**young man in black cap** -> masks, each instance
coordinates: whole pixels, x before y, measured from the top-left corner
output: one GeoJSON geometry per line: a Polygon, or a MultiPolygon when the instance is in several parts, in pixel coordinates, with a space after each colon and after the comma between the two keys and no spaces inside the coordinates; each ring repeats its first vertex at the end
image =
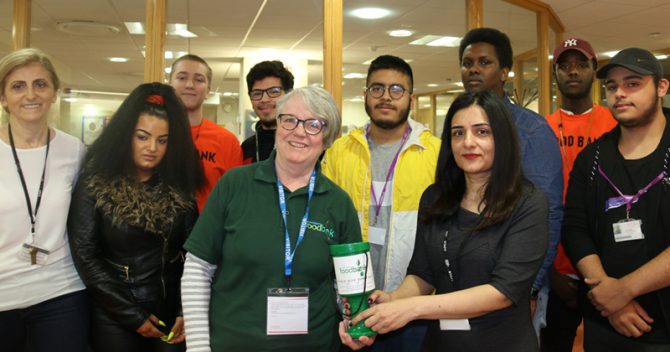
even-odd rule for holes
{"type": "Polygon", "coordinates": [[[619,125],[585,148],[575,161],[567,192],[564,225],[564,245],[569,256],[584,280],[582,285],[585,328],[585,351],[637,351],[670,351],[670,186],[668,166],[670,159],[670,110],[663,110],[662,98],[668,90],[669,82],[664,78],[661,64],[649,51],[630,47],[620,52],[605,66],[597,72],[597,77],[605,80],[607,103],[619,125]]]}

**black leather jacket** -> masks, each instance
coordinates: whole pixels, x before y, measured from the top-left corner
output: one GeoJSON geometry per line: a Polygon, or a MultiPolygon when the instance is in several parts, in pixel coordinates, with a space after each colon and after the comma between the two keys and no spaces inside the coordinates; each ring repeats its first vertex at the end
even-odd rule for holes
{"type": "Polygon", "coordinates": [[[152,313],[169,325],[181,314],[180,281],[183,270],[184,253],[182,247],[197,218],[197,209],[192,199],[187,199],[171,188],[161,183],[157,175],[144,184],[127,178],[109,181],[99,177],[82,175],[74,190],[68,221],[69,241],[75,266],[99,310],[94,311],[102,312],[125,327],[136,331],[152,313]]]}

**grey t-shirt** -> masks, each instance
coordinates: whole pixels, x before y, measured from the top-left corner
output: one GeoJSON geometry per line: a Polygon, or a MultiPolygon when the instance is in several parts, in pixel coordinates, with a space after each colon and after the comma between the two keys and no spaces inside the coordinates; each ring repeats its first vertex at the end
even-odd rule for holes
{"type": "Polygon", "coordinates": [[[382,200],[381,198],[388,173],[392,162],[401,145],[402,139],[390,144],[376,144],[370,139],[368,139],[371,156],[372,182],[375,192],[375,196],[371,195],[369,215],[369,234],[372,227],[384,229],[384,234],[383,245],[371,243],[375,240],[369,237],[371,258],[373,267],[376,288],[386,290],[384,277],[386,267],[387,247],[389,221],[392,208],[393,172],[390,176],[382,200]],[[377,199],[382,205],[377,216],[377,199]]]}

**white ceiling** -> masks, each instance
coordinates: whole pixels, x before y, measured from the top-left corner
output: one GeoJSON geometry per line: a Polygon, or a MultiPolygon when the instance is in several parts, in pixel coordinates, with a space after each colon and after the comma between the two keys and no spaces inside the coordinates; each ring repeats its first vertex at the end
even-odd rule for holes
{"type": "MultiPolygon", "coordinates": [[[[166,42],[166,50],[189,51],[205,58],[211,65],[215,74],[211,89],[221,91],[238,91],[240,74],[240,56],[262,55],[264,59],[274,59],[273,55],[261,50],[269,48],[298,55],[309,60],[309,83],[321,83],[322,37],[322,0],[168,0],[167,23],[186,23],[199,38],[189,39],[169,36],[166,42]]],[[[128,34],[123,22],[145,22],[145,0],[33,0],[31,45],[47,51],[57,61],[59,74],[67,87],[100,91],[127,92],[142,81],[144,36],[128,34]],[[117,27],[121,30],[115,35],[91,36],[67,34],[56,29],[56,24],[70,21],[92,21],[117,27]],[[107,58],[116,56],[129,57],[127,63],[111,63],[107,58]]],[[[356,72],[365,73],[368,67],[362,63],[386,52],[410,60],[414,70],[416,92],[423,92],[454,87],[453,83],[460,81],[457,49],[407,45],[411,41],[426,34],[460,36],[465,33],[465,0],[344,0],[344,16],[343,51],[344,73],[356,72]],[[350,10],[367,6],[383,7],[392,11],[392,16],[377,20],[360,20],[349,15],[350,10]],[[416,34],[407,38],[393,38],[387,35],[387,31],[401,28],[412,29],[416,34]],[[439,87],[427,87],[431,82],[439,87]]],[[[545,0],[556,12],[566,28],[566,37],[575,35],[590,40],[596,51],[601,52],[635,46],[651,49],[670,48],[670,0],[545,0]]],[[[515,54],[535,48],[536,36],[535,17],[533,13],[500,0],[484,0],[484,26],[497,28],[507,33],[512,40],[515,54]]],[[[11,50],[11,0],[0,0],[0,55],[11,50]]],[[[355,79],[344,81],[344,98],[349,99],[361,93],[365,80],[355,79]]]]}

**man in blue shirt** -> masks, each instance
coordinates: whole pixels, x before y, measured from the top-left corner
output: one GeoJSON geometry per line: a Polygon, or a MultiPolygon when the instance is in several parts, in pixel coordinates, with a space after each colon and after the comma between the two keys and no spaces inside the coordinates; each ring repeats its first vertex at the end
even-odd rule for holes
{"type": "Polygon", "coordinates": [[[557,141],[551,129],[543,117],[532,111],[512,103],[505,93],[503,88],[512,66],[513,56],[510,40],[505,34],[495,29],[487,28],[478,28],[468,32],[460,43],[459,54],[462,82],[466,90],[475,92],[487,90],[495,92],[504,100],[512,115],[519,135],[523,173],[534,185],[546,193],[549,200],[549,245],[544,262],[535,280],[531,294],[538,299],[534,320],[536,332],[546,324],[545,315],[548,290],[548,272],[554,260],[561,232],[563,183],[561,155],[557,141]]]}

